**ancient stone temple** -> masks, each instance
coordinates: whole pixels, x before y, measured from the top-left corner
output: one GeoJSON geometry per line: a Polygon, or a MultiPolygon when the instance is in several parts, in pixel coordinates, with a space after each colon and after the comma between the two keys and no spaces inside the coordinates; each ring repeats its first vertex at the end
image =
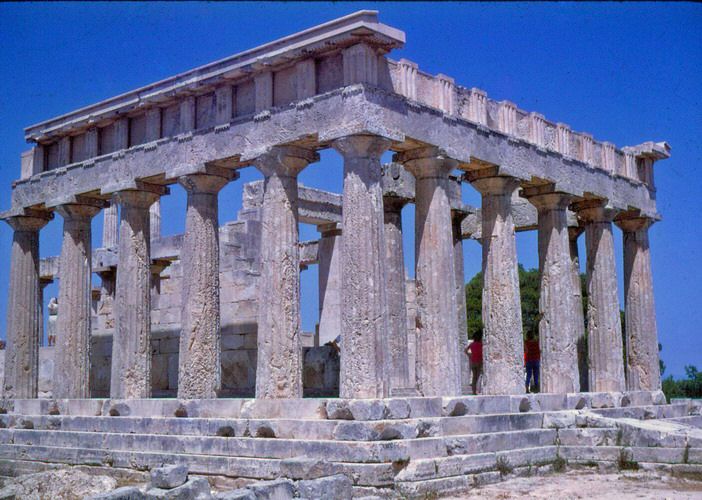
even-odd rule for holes
{"type": "Polygon", "coordinates": [[[413,61],[391,59],[392,50],[405,46],[404,32],[379,22],[375,11],[361,11],[26,128],[25,134],[33,149],[22,155],[20,177],[13,186],[11,208],[0,215],[13,229],[0,439],[1,468],[15,474],[51,463],[88,464],[115,469],[147,469],[168,463],[187,464],[192,473],[260,480],[302,481],[344,474],[354,495],[419,495],[457,490],[503,477],[506,462],[512,470],[550,470],[554,463],[616,462],[624,454],[637,462],[701,464],[702,434],[687,421],[700,407],[686,401],[668,405],[661,392],[648,229],[658,219],[653,165],[670,154],[665,142],[619,147],[458,83],[448,76],[426,74],[413,61]],[[523,342],[515,231],[537,230],[541,288],[540,303],[541,395],[524,394],[523,342]],[[482,245],[484,349],[483,395],[470,397],[463,267],[463,240],[482,245]],[[298,175],[330,148],[343,158],[343,193],[331,193],[300,185],[298,175]],[[319,264],[320,315],[317,332],[302,332],[300,314],[300,273],[310,264],[319,264]],[[243,205],[236,219],[219,224],[218,194],[246,168],[258,169],[265,180],[243,185],[243,205]],[[57,279],[59,286],[54,346],[43,347],[43,285],[57,279]],[[39,259],[39,232],[58,213],[64,222],[61,256],[39,259]],[[622,336],[615,264],[614,225],[623,231],[625,332],[622,336]],[[185,214],[161,214],[160,201],[176,183],[188,192],[185,214]],[[405,279],[402,232],[413,230],[416,250],[415,279],[405,279]],[[663,419],[665,454],[646,448],[650,429],[641,419],[663,419]],[[161,237],[161,216],[185,218],[185,234],[161,237]],[[103,216],[102,248],[91,249],[91,220],[103,216]],[[588,308],[582,311],[579,259],[586,260],[588,308]],[[482,196],[481,208],[462,204],[461,189],[476,189],[482,196]],[[317,225],[319,239],[300,242],[300,222],[317,225]],[[401,209],[414,203],[416,227],[402,227],[401,209]],[[578,256],[577,238],[584,232],[587,252],[578,256]],[[101,289],[92,290],[93,272],[101,278],[101,289]],[[339,353],[327,343],[339,337],[339,353]]]}

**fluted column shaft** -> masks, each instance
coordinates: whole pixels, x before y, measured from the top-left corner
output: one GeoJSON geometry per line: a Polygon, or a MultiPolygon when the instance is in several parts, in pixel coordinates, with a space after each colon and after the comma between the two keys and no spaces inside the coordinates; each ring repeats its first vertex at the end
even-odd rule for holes
{"type": "Polygon", "coordinates": [[[467,328],[467,310],[465,290],[465,281],[463,251],[463,242],[461,224],[467,214],[463,212],[453,212],[452,217],[453,250],[456,294],[457,316],[458,348],[459,364],[461,382],[461,394],[472,394],[471,382],[472,378],[469,359],[464,353],[468,345],[467,328]]]}
{"type": "Polygon", "coordinates": [[[587,339],[585,333],[584,312],[582,300],[582,287],[580,273],[580,264],[578,244],[577,240],[579,236],[585,229],[577,225],[577,227],[568,227],[569,236],[574,300],[575,304],[575,317],[576,337],[578,357],[578,364],[580,391],[586,393],[589,389],[587,339]]]}
{"type": "Polygon", "coordinates": [[[100,211],[100,207],[80,204],[68,204],[57,207],[57,211],[64,218],[63,239],[59,270],[60,285],[58,302],[60,306],[58,311],[56,348],[54,355],[53,397],[58,398],[75,399],[90,398],[89,375],[90,369],[92,281],[91,268],[92,249],[91,244],[91,220],[100,211]]]}
{"type": "Polygon", "coordinates": [[[461,394],[461,379],[458,344],[458,320],[456,298],[453,239],[451,213],[448,193],[449,187],[449,175],[456,163],[434,148],[422,148],[397,155],[397,159],[415,176],[415,233],[417,325],[418,329],[417,352],[417,382],[422,396],[455,396],[461,394]]]}
{"type": "Polygon", "coordinates": [[[150,234],[152,241],[160,239],[161,235],[161,204],[159,199],[153,204],[151,206],[149,210],[150,216],[150,234]]]}
{"type": "MultiPolygon", "coordinates": [[[[216,398],[221,388],[220,304],[219,267],[220,260],[219,247],[218,193],[231,178],[229,171],[222,170],[221,175],[193,174],[179,178],[179,182],[187,192],[187,206],[185,232],[181,256],[183,275],[181,329],[179,351],[178,397],[185,399],[209,399],[216,398]]],[[[150,213],[153,222],[153,207],[150,213]]]]}
{"type": "Polygon", "coordinates": [[[406,201],[398,198],[386,197],[384,201],[384,229],[386,246],[385,253],[387,305],[388,329],[387,333],[388,341],[391,389],[405,389],[414,388],[415,384],[409,377],[408,336],[407,321],[407,305],[405,281],[405,273],[401,211],[406,201]]]}
{"type": "Polygon", "coordinates": [[[571,258],[566,209],[572,200],[571,196],[563,193],[552,192],[526,196],[538,210],[538,244],[540,279],[540,291],[539,308],[541,315],[539,326],[539,340],[541,353],[540,374],[540,391],[547,393],[561,393],[580,392],[577,351],[577,308],[581,308],[573,292],[573,264],[571,258]]]}
{"type": "Polygon", "coordinates": [[[151,326],[150,322],[151,302],[151,268],[150,245],[149,207],[159,198],[159,194],[146,191],[120,191],[113,196],[120,206],[121,218],[120,222],[118,266],[117,270],[115,300],[115,330],[113,340],[110,397],[124,399],[148,398],[151,394],[151,326]]]}
{"type": "Polygon", "coordinates": [[[116,203],[112,203],[103,210],[103,235],[102,244],[103,248],[116,248],[117,246],[119,229],[119,220],[118,207],[116,203]]]}
{"type": "Polygon", "coordinates": [[[381,156],[390,146],[389,140],[377,136],[357,135],[334,140],[333,147],[344,157],[344,179],[342,217],[342,328],[340,382],[340,396],[344,398],[370,398],[387,397],[389,393],[389,375],[387,355],[386,277],[384,261],[386,244],[384,230],[383,195],[381,181],[381,156]]]}
{"type": "Polygon", "coordinates": [[[257,337],[258,349],[256,383],[256,398],[302,398],[302,348],[300,334],[301,330],[298,219],[298,192],[297,175],[308,163],[319,160],[315,152],[295,147],[276,147],[255,160],[255,166],[265,175],[262,217],[261,254],[261,271],[259,292],[258,330],[257,337]]]}
{"type": "Polygon", "coordinates": [[[589,378],[589,390],[594,392],[623,391],[625,387],[621,325],[612,228],[613,211],[601,205],[596,205],[578,209],[578,217],[586,223],[588,307],[587,311],[588,329],[589,378]]]}
{"type": "Polygon", "coordinates": [[[319,241],[318,251],[319,279],[319,344],[323,345],[335,339],[341,334],[341,272],[340,268],[342,232],[335,222],[319,227],[321,234],[319,241]]]}
{"type": "Polygon", "coordinates": [[[624,232],[624,281],[627,371],[627,390],[657,390],[661,388],[657,327],[653,289],[648,229],[653,221],[645,218],[624,219],[616,222],[624,232]]]}
{"type": "Polygon", "coordinates": [[[38,392],[39,337],[42,330],[39,320],[41,315],[39,272],[39,230],[47,224],[53,214],[47,213],[38,213],[33,216],[20,216],[4,219],[14,230],[10,261],[9,296],[7,306],[7,326],[3,391],[3,397],[9,399],[37,398],[38,392]]]}
{"type": "Polygon", "coordinates": [[[483,275],[482,316],[484,328],[483,347],[483,370],[484,378],[483,389],[485,394],[519,394],[525,392],[524,382],[522,321],[515,230],[511,207],[512,194],[519,184],[518,180],[510,177],[486,177],[473,180],[472,185],[482,193],[482,269],[483,275]]]}

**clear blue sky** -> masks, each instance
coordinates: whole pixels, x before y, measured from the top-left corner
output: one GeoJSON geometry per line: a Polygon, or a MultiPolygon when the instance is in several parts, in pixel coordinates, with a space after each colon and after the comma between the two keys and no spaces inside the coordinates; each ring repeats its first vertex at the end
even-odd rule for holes
{"type": "MultiPolygon", "coordinates": [[[[683,375],[686,363],[702,367],[702,233],[700,229],[702,110],[702,6],[698,4],[576,4],[340,3],[304,4],[140,3],[0,4],[0,209],[9,208],[11,181],[19,176],[19,155],[25,148],[22,131],[25,126],[363,8],[379,9],[381,21],[406,31],[407,45],[390,56],[410,58],[430,73],[446,73],[463,86],[483,88],[494,99],[509,99],[519,106],[621,146],[666,139],[672,146],[672,159],[658,163],[655,174],[659,209],[664,219],[650,230],[658,322],[667,374],[683,375]]],[[[320,164],[311,166],[300,176],[304,184],[337,190],[341,189],[341,169],[337,154],[326,151],[320,164]]],[[[4,224],[0,226],[0,338],[4,335],[11,230],[4,224]]],[[[184,192],[174,185],[171,196],[163,200],[165,235],[182,232],[184,224],[184,192]]],[[[317,319],[316,268],[303,272],[303,328],[312,330],[317,319]]],[[[221,222],[233,220],[240,205],[240,183],[261,177],[248,168],[239,180],[221,192],[221,222]]],[[[61,221],[59,216],[41,233],[42,257],[60,253],[61,221]]],[[[519,260],[528,268],[537,266],[537,239],[532,231],[518,235],[519,260]]],[[[467,280],[480,269],[480,252],[477,242],[464,244],[467,280]]],[[[411,209],[404,214],[408,269],[413,259],[411,209]]],[[[615,229],[620,280],[622,265],[620,233],[615,229]]],[[[464,187],[466,202],[480,203],[473,189],[464,187]]],[[[95,245],[99,244],[101,217],[94,219],[95,245]]],[[[302,227],[302,239],[317,237],[313,227],[302,227]]],[[[47,291],[47,297],[58,292],[54,284],[47,291]]]]}

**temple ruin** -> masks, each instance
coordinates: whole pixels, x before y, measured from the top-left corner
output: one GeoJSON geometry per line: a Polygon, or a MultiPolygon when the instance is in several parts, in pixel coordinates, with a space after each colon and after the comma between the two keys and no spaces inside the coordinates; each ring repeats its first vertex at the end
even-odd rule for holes
{"type": "Polygon", "coordinates": [[[165,463],[186,463],[196,473],[252,479],[308,479],[302,464],[323,460],[331,473],[352,477],[355,496],[456,491],[501,476],[500,456],[517,468],[549,468],[557,460],[615,462],[623,452],[642,462],[671,463],[645,449],[643,418],[665,420],[674,451],[686,448],[684,464],[702,464],[702,431],[687,423],[701,408],[690,402],[666,403],[661,387],[648,229],[658,219],[653,165],[671,154],[665,141],[620,147],[505,101],[494,101],[482,89],[462,87],[447,75],[427,75],[413,61],[390,59],[390,52],[405,45],[404,32],[379,22],[375,11],[361,11],[26,128],[32,149],[21,156],[21,176],[13,185],[11,208],[0,216],[14,229],[4,370],[0,464],[14,474],[43,464],[95,462],[112,468],[149,468],[165,463]],[[541,394],[524,395],[523,341],[515,231],[539,231],[541,394]],[[462,242],[482,245],[484,350],[483,396],[470,396],[462,242]],[[300,185],[296,177],[328,148],[343,157],[343,193],[332,193],[300,185]],[[309,264],[319,264],[320,321],[315,332],[302,332],[300,314],[300,273],[309,264]],[[236,220],[219,223],[217,194],[246,168],[258,169],[265,180],[243,185],[243,204],[236,220]],[[176,182],[188,192],[185,217],[185,234],[162,237],[160,200],[176,182]],[[60,284],[54,346],[38,346],[44,334],[43,286],[55,280],[60,284]],[[61,256],[39,259],[39,232],[57,212],[64,219],[61,256]],[[620,320],[613,226],[623,230],[625,333],[620,320]],[[414,230],[416,254],[415,279],[406,279],[402,234],[414,230]],[[600,436],[600,428],[616,428],[619,417],[628,417],[625,442],[600,436]],[[103,216],[102,248],[92,249],[91,220],[103,216]],[[483,197],[480,208],[462,203],[462,186],[471,186],[483,197]],[[585,259],[589,308],[582,310],[579,259],[585,259]],[[316,224],[320,238],[300,242],[299,223],[316,224]],[[402,227],[400,212],[414,203],[416,227],[402,227]],[[577,240],[584,232],[587,252],[579,256],[577,240]],[[340,352],[326,344],[340,335],[340,352]],[[93,291],[92,274],[100,276],[101,288],[93,291]],[[380,161],[387,151],[394,152],[391,164],[380,161]],[[577,350],[587,338],[587,353],[577,350]]]}

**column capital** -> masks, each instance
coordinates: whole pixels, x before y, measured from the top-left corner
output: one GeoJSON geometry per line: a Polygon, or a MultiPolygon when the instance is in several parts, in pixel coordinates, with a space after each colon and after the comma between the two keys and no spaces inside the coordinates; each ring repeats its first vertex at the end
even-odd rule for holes
{"type": "Polygon", "coordinates": [[[639,216],[637,217],[629,217],[620,219],[616,219],[614,222],[622,231],[627,232],[635,232],[648,229],[652,225],[657,221],[652,218],[639,216]]]}
{"type": "Polygon", "coordinates": [[[161,194],[153,191],[131,190],[125,190],[113,193],[114,200],[121,205],[133,206],[131,207],[147,209],[160,198],[161,194]]]}
{"type": "Polygon", "coordinates": [[[319,162],[319,155],[315,151],[297,146],[274,146],[253,161],[255,167],[267,177],[274,175],[290,177],[296,177],[309,163],[319,162]]]}
{"type": "Polygon", "coordinates": [[[392,143],[390,139],[381,136],[365,134],[361,134],[343,137],[332,141],[332,147],[340,153],[345,158],[351,159],[360,158],[379,160],[383,153],[389,149],[392,143]]]}
{"type": "Polygon", "coordinates": [[[619,211],[617,210],[607,204],[607,200],[603,199],[589,199],[571,204],[571,209],[576,213],[578,220],[590,223],[607,222],[612,222],[619,211]]]}
{"type": "Polygon", "coordinates": [[[18,214],[5,217],[2,219],[15,231],[37,231],[43,228],[54,216],[53,212],[31,209],[24,209],[18,214]]]}
{"type": "Polygon", "coordinates": [[[184,175],[178,178],[178,182],[184,189],[190,193],[203,193],[214,194],[218,192],[237,176],[236,172],[225,168],[217,167],[208,167],[205,173],[196,173],[184,175]]]}
{"type": "Polygon", "coordinates": [[[456,167],[458,162],[447,155],[445,151],[433,146],[427,146],[413,149],[394,154],[393,161],[400,163],[418,179],[436,177],[447,177],[456,167]]]}
{"type": "Polygon", "coordinates": [[[66,221],[73,220],[78,220],[89,221],[100,212],[103,207],[107,206],[107,202],[98,203],[99,200],[95,200],[96,203],[87,204],[79,203],[68,203],[56,206],[56,210],[66,221]]]}
{"type": "Polygon", "coordinates": [[[331,223],[321,224],[316,227],[321,236],[322,237],[326,237],[341,236],[342,232],[340,224],[333,222],[331,223]]]}
{"type": "Polygon", "coordinates": [[[555,191],[550,188],[548,189],[544,189],[540,187],[523,188],[520,196],[526,199],[540,211],[547,210],[566,210],[572,202],[574,197],[573,195],[567,193],[555,191]]]}
{"type": "Polygon", "coordinates": [[[483,195],[504,195],[513,193],[519,186],[520,180],[516,178],[507,176],[487,176],[471,175],[469,172],[466,177],[473,187],[479,191],[483,195]]]}

